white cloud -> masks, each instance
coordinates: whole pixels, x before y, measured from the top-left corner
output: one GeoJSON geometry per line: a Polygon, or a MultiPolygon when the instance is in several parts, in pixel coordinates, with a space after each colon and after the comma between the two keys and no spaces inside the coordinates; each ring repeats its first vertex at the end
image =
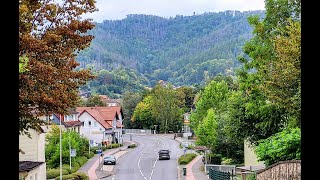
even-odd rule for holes
{"type": "Polygon", "coordinates": [[[176,16],[177,14],[182,15],[192,15],[194,11],[197,14],[201,14],[205,12],[215,12],[229,10],[238,10],[242,11],[253,10],[261,10],[265,9],[264,0],[97,0],[96,6],[99,10],[99,11],[83,16],[87,18],[91,18],[97,22],[101,22],[104,20],[117,19],[121,19],[125,18],[127,14],[149,14],[156,15],[164,17],[176,16]]]}

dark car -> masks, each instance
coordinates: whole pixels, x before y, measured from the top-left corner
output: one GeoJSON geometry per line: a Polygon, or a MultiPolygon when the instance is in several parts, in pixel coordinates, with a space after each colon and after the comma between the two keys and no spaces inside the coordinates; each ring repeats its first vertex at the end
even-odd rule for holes
{"type": "Polygon", "coordinates": [[[159,153],[159,160],[161,160],[165,159],[170,160],[170,151],[168,150],[161,150],[157,153],[159,153]]]}
{"type": "Polygon", "coordinates": [[[116,164],[116,160],[115,156],[111,155],[107,155],[109,156],[104,157],[104,163],[103,161],[104,165],[105,165],[112,164],[110,165],[115,165],[116,164]]]}

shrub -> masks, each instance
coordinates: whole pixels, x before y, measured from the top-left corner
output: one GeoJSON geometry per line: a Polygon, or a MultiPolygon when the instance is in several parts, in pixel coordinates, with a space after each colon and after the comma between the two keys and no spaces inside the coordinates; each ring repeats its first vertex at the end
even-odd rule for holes
{"type": "Polygon", "coordinates": [[[81,172],[75,172],[77,173],[72,173],[80,178],[78,179],[80,180],[89,180],[89,178],[85,173],[81,172]]]}
{"type": "Polygon", "coordinates": [[[233,162],[232,158],[222,158],[221,164],[224,165],[229,165],[233,164],[233,162]]]}
{"type": "Polygon", "coordinates": [[[222,161],[222,155],[220,154],[208,154],[207,159],[209,159],[209,163],[212,164],[216,164],[220,165],[222,161]]]}
{"type": "MultiPolygon", "coordinates": [[[[70,174],[62,176],[62,180],[80,180],[79,177],[73,174],[70,174]]],[[[54,179],[56,180],[60,180],[60,176],[59,176],[54,179]]]]}
{"type": "Polygon", "coordinates": [[[138,146],[135,144],[130,144],[132,145],[128,145],[128,148],[134,148],[138,146]]]}
{"type": "MultiPolygon", "coordinates": [[[[47,179],[52,179],[58,177],[56,176],[60,176],[60,170],[59,168],[57,169],[47,169],[46,173],[47,175],[47,179]]],[[[62,172],[63,175],[66,175],[70,173],[65,169],[63,169],[62,172]]]]}
{"type": "MultiPolygon", "coordinates": [[[[68,171],[68,174],[74,173],[72,171],[72,169],[70,169],[70,165],[68,164],[63,164],[62,167],[62,169],[68,171]]],[[[60,175],[60,174],[59,173],[59,175],[60,175]]]]}
{"type": "Polygon", "coordinates": [[[81,156],[77,157],[73,160],[78,163],[80,167],[88,161],[88,158],[84,156],[81,156]]]}
{"type": "Polygon", "coordinates": [[[179,163],[179,165],[187,164],[194,159],[197,155],[193,153],[189,153],[191,154],[187,154],[185,155],[180,157],[178,161],[179,163]]]}

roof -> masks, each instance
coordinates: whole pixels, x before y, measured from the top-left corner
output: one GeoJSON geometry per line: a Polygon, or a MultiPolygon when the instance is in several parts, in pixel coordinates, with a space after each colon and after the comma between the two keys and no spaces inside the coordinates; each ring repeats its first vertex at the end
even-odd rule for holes
{"type": "Polygon", "coordinates": [[[81,126],[82,124],[82,122],[78,120],[76,121],[68,121],[64,122],[64,123],[66,127],[77,126],[81,126]]]}
{"type": "MultiPolygon", "coordinates": [[[[103,106],[95,107],[77,107],[76,110],[80,113],[79,117],[80,116],[85,112],[86,112],[90,115],[97,121],[105,128],[107,129],[112,128],[112,121],[115,119],[119,119],[119,113],[121,113],[121,107],[113,106],[115,107],[103,106]],[[118,108],[113,108],[116,107],[118,108]]],[[[117,127],[122,127],[119,125],[117,125],[117,127]]]]}
{"type": "Polygon", "coordinates": [[[19,172],[23,172],[32,170],[44,163],[44,162],[28,161],[19,161],[19,172]]]}

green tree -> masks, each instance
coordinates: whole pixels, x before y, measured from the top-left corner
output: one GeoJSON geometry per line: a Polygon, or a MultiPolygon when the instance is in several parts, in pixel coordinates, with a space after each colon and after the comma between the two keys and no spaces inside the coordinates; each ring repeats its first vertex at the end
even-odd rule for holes
{"type": "Polygon", "coordinates": [[[198,139],[196,143],[199,145],[203,145],[209,147],[207,148],[213,149],[217,144],[217,134],[218,124],[216,120],[215,114],[213,109],[212,108],[207,111],[207,114],[203,121],[198,127],[195,131],[196,134],[198,139]]]}
{"type": "Polygon", "coordinates": [[[260,140],[258,144],[254,149],[254,150],[257,155],[259,161],[262,161],[268,166],[279,161],[301,159],[301,133],[300,128],[289,128],[273,135],[266,139],[260,140]]]}
{"type": "Polygon", "coordinates": [[[132,119],[133,123],[134,122],[141,127],[138,128],[148,129],[152,128],[155,123],[155,122],[152,111],[152,98],[149,94],[149,96],[147,96],[140,102],[139,102],[135,108],[134,113],[132,119]]]}
{"type": "Polygon", "coordinates": [[[84,105],[85,103],[85,106],[89,107],[100,106],[104,106],[104,104],[99,95],[97,94],[91,96],[85,101],[84,105]]]}
{"type": "Polygon", "coordinates": [[[132,119],[135,108],[140,101],[142,101],[143,95],[140,93],[136,93],[127,91],[123,94],[122,103],[123,111],[125,119],[124,122],[125,127],[128,128],[132,128],[132,123],[131,119],[132,119]]]}
{"type": "Polygon", "coordinates": [[[156,119],[156,123],[160,125],[160,131],[167,133],[170,130],[174,131],[175,130],[177,125],[181,126],[183,119],[182,117],[183,111],[181,108],[182,107],[184,102],[181,102],[177,95],[177,91],[173,89],[173,88],[170,84],[165,86],[160,85],[162,84],[158,84],[152,89],[151,93],[152,99],[152,109],[153,115],[156,119]]]}

